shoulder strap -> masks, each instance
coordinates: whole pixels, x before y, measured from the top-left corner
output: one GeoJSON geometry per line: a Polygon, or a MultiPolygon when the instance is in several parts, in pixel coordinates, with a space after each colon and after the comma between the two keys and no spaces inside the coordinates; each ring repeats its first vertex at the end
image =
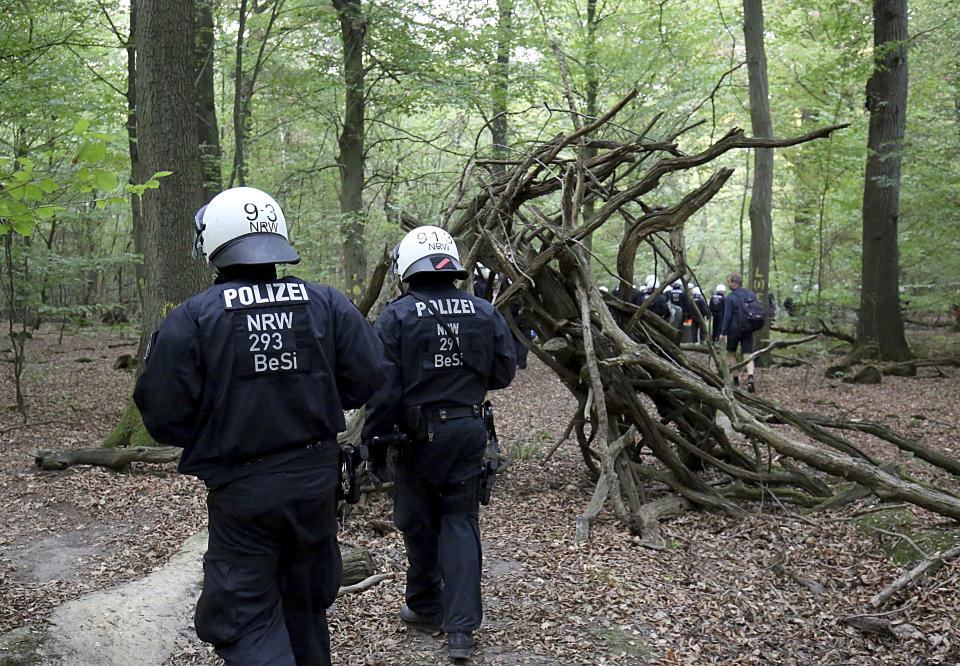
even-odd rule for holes
{"type": "Polygon", "coordinates": [[[461,361],[466,368],[486,382],[489,374],[483,373],[468,362],[460,347],[459,343],[458,336],[453,333],[446,321],[429,299],[409,289],[406,294],[425,304],[431,314],[452,341],[456,353],[460,355],[461,361]]]}

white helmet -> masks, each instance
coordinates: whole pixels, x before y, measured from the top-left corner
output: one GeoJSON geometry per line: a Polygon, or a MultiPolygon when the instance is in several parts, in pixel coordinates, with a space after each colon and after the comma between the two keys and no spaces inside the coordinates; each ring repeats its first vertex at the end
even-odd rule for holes
{"type": "Polygon", "coordinates": [[[283,211],[273,198],[259,189],[248,187],[237,187],[222,191],[196,213],[195,220],[197,232],[196,253],[201,254],[210,263],[217,267],[236,265],[283,263],[298,263],[301,259],[288,241],[287,228],[283,211]]]}
{"type": "Polygon", "coordinates": [[[702,295],[702,291],[700,287],[696,286],[692,287],[692,292],[696,295],[702,295]]]}
{"type": "Polygon", "coordinates": [[[721,283],[717,285],[716,289],[716,293],[725,293],[726,289],[726,285],[721,283]]]}
{"type": "Polygon", "coordinates": [[[802,293],[802,287],[799,285],[794,285],[793,289],[794,293],[798,293],[796,294],[802,293]]]}
{"type": "Polygon", "coordinates": [[[405,281],[415,274],[424,273],[449,273],[451,278],[462,279],[467,277],[467,272],[460,262],[457,246],[449,232],[437,226],[425,225],[416,228],[407,233],[394,250],[394,274],[400,279],[405,281]]]}
{"type": "Polygon", "coordinates": [[[656,280],[655,275],[646,275],[645,281],[645,285],[647,289],[655,289],[656,280]]]}

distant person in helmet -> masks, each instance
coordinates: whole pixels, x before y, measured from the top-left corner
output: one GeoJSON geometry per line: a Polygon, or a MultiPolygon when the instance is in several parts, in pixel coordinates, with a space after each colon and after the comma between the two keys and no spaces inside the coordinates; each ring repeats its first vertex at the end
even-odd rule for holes
{"type": "Polygon", "coordinates": [[[447,632],[449,656],[456,659],[470,658],[475,646],[473,633],[482,620],[481,579],[481,546],[478,522],[479,492],[486,433],[481,411],[487,390],[505,388],[514,377],[516,366],[512,334],[501,314],[486,300],[456,288],[453,280],[466,278],[453,237],[441,227],[421,226],[407,233],[394,251],[394,273],[406,286],[406,293],[389,304],[374,324],[384,344],[386,382],[367,404],[362,436],[365,442],[400,431],[410,439],[396,449],[394,522],[403,533],[409,564],[401,621],[418,630],[447,632]]]}
{"type": "Polygon", "coordinates": [[[706,341],[706,331],[700,325],[701,319],[706,326],[706,317],[710,313],[706,299],[705,299],[699,286],[693,285],[691,289],[689,296],[694,308],[696,309],[696,313],[691,309],[691,327],[693,342],[697,343],[706,341]],[[695,314],[699,313],[699,317],[695,314]]]}
{"type": "Polygon", "coordinates": [[[725,284],[717,284],[715,292],[711,297],[709,303],[709,309],[712,316],[712,338],[715,342],[720,338],[724,314],[724,304],[726,288],[725,284]]]}
{"type": "Polygon", "coordinates": [[[277,278],[276,263],[297,263],[301,259],[288,241],[285,217],[275,199],[255,188],[237,187],[220,193],[197,213],[197,252],[219,271],[214,286],[189,299],[168,314],[153,334],[134,396],[148,431],[157,441],[184,448],[178,470],[204,480],[208,488],[209,544],[204,560],[204,581],[195,616],[196,631],[229,664],[320,666],[331,664],[326,611],[336,597],[343,569],[337,540],[336,499],[339,476],[337,433],[346,429],[343,410],[361,407],[382,382],[382,345],[370,325],[346,296],[329,287],[291,277],[277,278]]]}

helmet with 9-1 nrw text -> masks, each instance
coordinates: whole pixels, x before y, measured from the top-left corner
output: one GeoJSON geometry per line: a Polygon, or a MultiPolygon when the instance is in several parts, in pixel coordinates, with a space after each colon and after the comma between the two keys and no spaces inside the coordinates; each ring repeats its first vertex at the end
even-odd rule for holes
{"type": "Polygon", "coordinates": [[[298,263],[301,259],[289,242],[285,217],[278,203],[269,195],[258,189],[250,187],[236,187],[221,192],[197,212],[195,219],[197,233],[196,253],[218,268],[235,265],[298,263]]]}
{"type": "Polygon", "coordinates": [[[467,277],[467,272],[460,262],[458,250],[455,241],[449,232],[437,226],[425,225],[409,231],[394,249],[393,270],[398,279],[405,281],[410,279],[413,275],[427,273],[446,274],[453,279],[463,279],[467,277]]]}

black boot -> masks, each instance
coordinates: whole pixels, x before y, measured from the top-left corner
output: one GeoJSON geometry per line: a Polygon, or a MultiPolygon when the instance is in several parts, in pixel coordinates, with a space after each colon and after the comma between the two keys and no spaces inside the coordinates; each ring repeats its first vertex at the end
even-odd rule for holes
{"type": "Polygon", "coordinates": [[[749,375],[747,379],[747,391],[750,393],[755,393],[755,384],[753,375],[749,375]]]}
{"type": "Polygon", "coordinates": [[[404,604],[400,610],[400,617],[403,622],[412,628],[425,633],[437,633],[442,631],[442,616],[438,615],[434,617],[426,616],[417,613],[404,604]]]}
{"type": "Polygon", "coordinates": [[[471,632],[452,632],[448,634],[448,648],[450,659],[471,659],[475,648],[475,641],[471,632]]]}

